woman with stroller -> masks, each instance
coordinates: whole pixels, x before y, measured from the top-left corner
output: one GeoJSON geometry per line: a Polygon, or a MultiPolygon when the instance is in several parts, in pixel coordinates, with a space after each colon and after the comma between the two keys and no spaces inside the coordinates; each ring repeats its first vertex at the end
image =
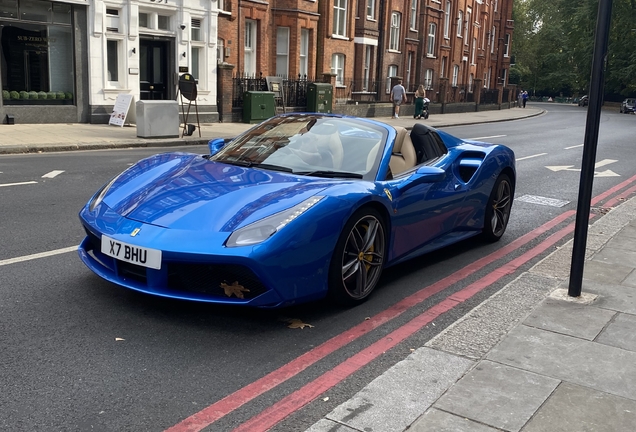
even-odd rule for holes
{"type": "Polygon", "coordinates": [[[412,116],[416,119],[421,119],[423,113],[424,103],[424,99],[426,95],[423,84],[420,84],[414,95],[415,101],[415,107],[414,116],[412,116]]]}

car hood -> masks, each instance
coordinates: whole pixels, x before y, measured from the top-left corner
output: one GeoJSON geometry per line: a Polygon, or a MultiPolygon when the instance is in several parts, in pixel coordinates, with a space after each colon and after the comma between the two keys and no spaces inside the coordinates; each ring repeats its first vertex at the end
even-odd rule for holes
{"type": "Polygon", "coordinates": [[[211,161],[197,155],[178,153],[169,153],[145,159],[128,169],[115,181],[103,200],[106,205],[119,214],[130,219],[167,228],[224,231],[230,232],[237,228],[291,207],[320,192],[334,181],[294,175],[287,173],[235,166],[211,161]]]}

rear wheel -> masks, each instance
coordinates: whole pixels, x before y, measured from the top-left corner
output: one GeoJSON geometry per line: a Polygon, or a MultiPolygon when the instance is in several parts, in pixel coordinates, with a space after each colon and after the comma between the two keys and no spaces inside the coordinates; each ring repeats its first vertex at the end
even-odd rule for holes
{"type": "Polygon", "coordinates": [[[330,267],[329,282],[329,294],[332,299],[341,304],[350,306],[362,303],[371,293],[379,281],[385,259],[386,247],[386,235],[383,220],[379,212],[371,208],[364,208],[359,210],[349,219],[342,232],[335,248],[330,267]]]}
{"type": "Polygon", "coordinates": [[[499,240],[503,235],[506,229],[508,223],[511,210],[512,200],[512,193],[513,189],[511,180],[509,176],[505,174],[501,174],[498,178],[491,192],[487,205],[485,214],[484,227],[482,234],[487,241],[494,242],[499,240]]]}

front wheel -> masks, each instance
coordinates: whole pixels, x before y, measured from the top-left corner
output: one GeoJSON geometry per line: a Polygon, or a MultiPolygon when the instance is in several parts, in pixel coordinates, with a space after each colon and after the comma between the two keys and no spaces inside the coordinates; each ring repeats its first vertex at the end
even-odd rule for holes
{"type": "Polygon", "coordinates": [[[513,197],[512,194],[513,189],[511,180],[509,176],[505,174],[501,174],[498,178],[491,192],[487,205],[485,214],[484,227],[482,234],[483,238],[488,241],[493,242],[500,240],[506,230],[510,215],[513,197]]]}
{"type": "Polygon", "coordinates": [[[382,216],[375,210],[371,208],[363,208],[354,213],[345,226],[336,245],[330,266],[329,283],[329,296],[339,304],[351,306],[361,303],[369,296],[379,281],[385,260],[386,246],[386,234],[382,216]]]}

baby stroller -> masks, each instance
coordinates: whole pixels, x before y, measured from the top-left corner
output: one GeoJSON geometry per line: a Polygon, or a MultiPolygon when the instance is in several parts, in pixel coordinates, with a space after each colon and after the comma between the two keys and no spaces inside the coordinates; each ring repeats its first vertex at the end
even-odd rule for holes
{"type": "Polygon", "coordinates": [[[424,98],[417,98],[415,104],[415,113],[413,117],[416,119],[422,119],[420,118],[428,119],[429,115],[429,110],[428,112],[430,100],[425,96],[424,98]]]}
{"type": "Polygon", "coordinates": [[[423,119],[428,119],[429,115],[429,107],[430,99],[429,99],[425,97],[423,100],[422,114],[421,116],[425,118],[423,119]]]}

